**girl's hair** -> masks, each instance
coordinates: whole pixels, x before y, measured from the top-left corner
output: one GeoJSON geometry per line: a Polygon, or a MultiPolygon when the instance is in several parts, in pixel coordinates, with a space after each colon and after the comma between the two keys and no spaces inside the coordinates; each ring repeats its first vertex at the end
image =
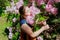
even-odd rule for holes
{"type": "Polygon", "coordinates": [[[25,12],[24,7],[25,6],[21,6],[19,9],[19,11],[20,15],[24,15],[25,12]]]}
{"type": "Polygon", "coordinates": [[[20,20],[25,18],[23,16],[25,12],[24,7],[25,6],[21,6],[19,9],[20,16],[20,20]]]}
{"type": "Polygon", "coordinates": [[[29,7],[32,6],[32,2],[29,2],[28,6],[29,4],[29,7]]]}

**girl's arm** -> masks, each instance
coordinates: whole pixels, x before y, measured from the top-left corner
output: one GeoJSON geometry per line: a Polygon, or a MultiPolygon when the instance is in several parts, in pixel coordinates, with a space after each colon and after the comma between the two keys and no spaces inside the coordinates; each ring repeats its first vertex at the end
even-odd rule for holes
{"type": "Polygon", "coordinates": [[[39,34],[45,30],[49,29],[49,26],[47,25],[43,26],[42,28],[35,32],[33,32],[31,28],[26,24],[23,24],[21,27],[21,29],[31,37],[34,38],[38,36],[39,34]]]}

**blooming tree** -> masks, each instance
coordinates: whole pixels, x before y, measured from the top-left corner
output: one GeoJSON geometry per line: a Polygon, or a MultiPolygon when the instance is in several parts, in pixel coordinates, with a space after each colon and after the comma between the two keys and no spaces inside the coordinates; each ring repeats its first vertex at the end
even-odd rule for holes
{"type": "MultiPolygon", "coordinates": [[[[38,20],[38,23],[39,21],[47,21],[47,23],[51,26],[50,23],[51,21],[54,22],[54,25],[49,30],[46,31],[49,32],[50,34],[51,30],[57,30],[52,28],[54,26],[55,27],[56,25],[59,25],[57,23],[59,23],[58,20],[57,20],[58,18],[57,18],[57,14],[58,14],[58,8],[56,6],[56,4],[60,2],[60,0],[29,0],[30,2],[32,2],[32,6],[30,8],[26,7],[26,12],[27,12],[27,14],[30,16],[27,16],[26,21],[27,21],[27,23],[31,24],[31,25],[35,23],[35,21],[37,21],[38,20]],[[54,20],[55,19],[55,20],[54,20]],[[48,20],[48,21],[47,20],[48,20]],[[55,22],[54,21],[55,21],[55,22]]],[[[10,2],[11,3],[11,7],[8,6],[6,7],[7,11],[11,12],[11,13],[14,13],[15,12],[15,13],[20,13],[18,11],[21,6],[24,5],[24,2],[23,2],[24,0],[20,0],[15,5],[14,0],[12,0],[12,2],[10,2]]],[[[14,16],[12,20],[13,22],[16,22],[17,20],[14,16]]],[[[36,26],[35,30],[38,29],[37,25],[38,26],[36,23],[34,26],[36,26]]],[[[38,37],[38,40],[42,39],[41,40],[44,40],[41,37],[38,37]]],[[[52,22],[51,24],[53,24],[52,22]]],[[[59,21],[60,21],[60,18],[59,21]]],[[[11,33],[10,33],[11,34],[11,33]]],[[[52,35],[52,34],[51,34],[52,35]]],[[[10,37],[10,36],[9,36],[10,37]]]]}

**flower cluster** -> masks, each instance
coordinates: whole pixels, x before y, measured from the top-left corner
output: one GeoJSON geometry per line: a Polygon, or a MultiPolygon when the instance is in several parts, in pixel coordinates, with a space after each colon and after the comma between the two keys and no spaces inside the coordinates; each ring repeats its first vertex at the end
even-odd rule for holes
{"type": "Polygon", "coordinates": [[[39,36],[38,38],[37,36],[37,40],[43,40],[43,38],[39,36]]]}
{"type": "Polygon", "coordinates": [[[12,20],[13,22],[17,22],[15,21],[18,19],[14,18],[12,20]]]}
{"type": "Polygon", "coordinates": [[[16,6],[18,10],[24,3],[23,0],[18,0],[20,1],[16,3],[16,6]]]}
{"type": "Polygon", "coordinates": [[[54,8],[54,3],[60,2],[59,0],[37,0],[37,2],[38,6],[42,5],[44,1],[45,6],[46,4],[45,9],[46,11],[52,13],[50,14],[56,15],[58,10],[55,6],[54,8]],[[42,3],[40,2],[43,1],[42,3]]]}
{"type": "MultiPolygon", "coordinates": [[[[36,0],[35,2],[37,3],[37,6],[39,6],[40,7],[41,5],[45,4],[45,8],[44,8],[46,12],[48,12],[48,14],[57,15],[58,9],[54,6],[54,3],[58,2],[56,0],[36,0]]],[[[34,18],[36,14],[38,14],[42,12],[40,11],[41,9],[39,9],[33,5],[30,8],[30,13],[31,15],[30,16],[26,18],[27,22],[31,24],[34,22],[34,18]],[[30,20],[30,21],[27,21],[30,20]],[[30,18],[30,19],[29,18],[30,18]]],[[[58,1],[59,3],[60,1],[58,1]]]]}
{"type": "Polygon", "coordinates": [[[40,13],[40,11],[37,7],[33,6],[32,6],[29,8],[30,12],[29,11],[30,16],[27,16],[26,20],[29,24],[33,24],[34,22],[34,18],[36,14],[40,13]]]}
{"type": "Polygon", "coordinates": [[[27,16],[26,20],[27,22],[28,23],[32,25],[34,22],[34,18],[33,20],[32,16],[27,16]]]}

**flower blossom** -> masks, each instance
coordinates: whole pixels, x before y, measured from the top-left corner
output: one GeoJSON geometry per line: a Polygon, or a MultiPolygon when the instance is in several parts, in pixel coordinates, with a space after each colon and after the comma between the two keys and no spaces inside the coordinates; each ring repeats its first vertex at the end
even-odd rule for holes
{"type": "Polygon", "coordinates": [[[26,20],[27,22],[28,23],[32,25],[33,23],[34,25],[34,18],[30,17],[32,16],[27,16],[26,20]]]}
{"type": "Polygon", "coordinates": [[[48,4],[47,4],[45,8],[46,11],[49,12],[50,12],[53,7],[52,5],[48,4]]]}
{"type": "Polygon", "coordinates": [[[27,23],[32,24],[34,23],[34,18],[36,14],[40,13],[40,10],[34,6],[31,6],[30,9],[29,13],[30,12],[29,14],[31,15],[28,15],[26,19],[27,23]]]}
{"type": "Polygon", "coordinates": [[[43,0],[42,0],[36,0],[37,6],[39,6],[45,3],[44,2],[43,0]]]}
{"type": "Polygon", "coordinates": [[[49,0],[47,4],[53,5],[54,4],[54,0],[49,0]]]}
{"type": "Polygon", "coordinates": [[[11,33],[9,33],[8,38],[11,39],[12,39],[13,34],[11,33]]]}
{"type": "Polygon", "coordinates": [[[17,22],[15,21],[18,19],[14,18],[12,20],[13,22],[17,22]]]}
{"type": "Polygon", "coordinates": [[[24,3],[23,0],[18,0],[20,1],[16,3],[16,6],[18,10],[24,3]]]}
{"type": "Polygon", "coordinates": [[[60,0],[53,0],[57,3],[60,2],[60,0]]]}
{"type": "Polygon", "coordinates": [[[32,16],[36,17],[34,16],[39,13],[40,13],[40,9],[36,8],[35,6],[31,6],[30,8],[32,16]]]}
{"type": "Polygon", "coordinates": [[[37,36],[37,40],[43,40],[43,38],[39,36],[38,38],[37,36]]]}
{"type": "Polygon", "coordinates": [[[58,9],[54,7],[51,9],[51,13],[54,15],[58,15],[57,14],[58,9]]]}

